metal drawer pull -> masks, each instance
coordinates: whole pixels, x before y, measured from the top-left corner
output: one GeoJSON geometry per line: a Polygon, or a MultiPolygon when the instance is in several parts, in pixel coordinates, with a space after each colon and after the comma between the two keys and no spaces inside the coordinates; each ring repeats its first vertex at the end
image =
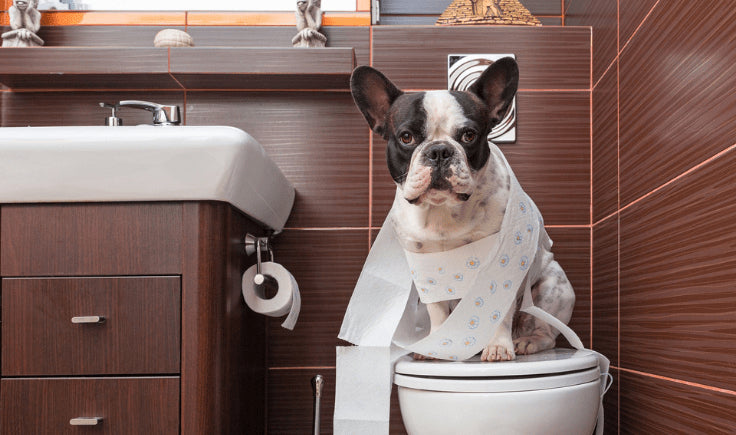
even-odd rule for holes
{"type": "Polygon", "coordinates": [[[105,317],[101,316],[78,316],[71,318],[71,322],[75,324],[99,324],[105,322],[105,317]]]}
{"type": "Polygon", "coordinates": [[[78,417],[70,419],[69,424],[73,426],[95,426],[101,423],[103,419],[102,417],[78,417]]]}

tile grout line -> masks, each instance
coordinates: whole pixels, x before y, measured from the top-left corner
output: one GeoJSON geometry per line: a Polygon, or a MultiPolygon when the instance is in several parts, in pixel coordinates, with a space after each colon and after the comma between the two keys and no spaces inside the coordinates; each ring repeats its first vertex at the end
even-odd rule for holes
{"type": "Polygon", "coordinates": [[[619,60],[623,51],[629,44],[634,37],[654,10],[654,8],[658,5],[659,1],[658,0],[639,24],[637,28],[632,34],[622,48],[620,45],[620,17],[618,13],[618,4],[617,7],[617,54],[597,81],[593,87],[594,89],[599,84],[605,75],[611,68],[615,62],[619,60]]]}
{"type": "Polygon", "coordinates": [[[722,393],[727,395],[736,396],[736,391],[726,389],[693,382],[680,379],[663,376],[641,371],[614,366],[611,367],[623,372],[640,375],[640,376],[652,378],[689,386],[715,392],[722,393]]]}

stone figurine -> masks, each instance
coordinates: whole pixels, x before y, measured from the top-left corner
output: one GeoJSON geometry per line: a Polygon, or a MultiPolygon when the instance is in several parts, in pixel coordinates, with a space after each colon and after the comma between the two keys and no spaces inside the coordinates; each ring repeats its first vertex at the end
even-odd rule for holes
{"type": "Polygon", "coordinates": [[[41,13],[37,10],[38,0],[13,0],[13,5],[9,8],[8,12],[10,23],[11,31],[6,32],[1,35],[3,40],[2,47],[28,47],[41,46],[45,42],[35,34],[40,29],[41,13]]]}
{"type": "Polygon", "coordinates": [[[325,35],[321,34],[319,30],[322,24],[321,0],[297,0],[296,23],[298,33],[292,40],[293,47],[325,47],[327,39],[325,35]]]}
{"type": "Polygon", "coordinates": [[[491,0],[471,0],[472,6],[473,14],[477,16],[501,16],[502,14],[500,7],[497,1],[491,0]]]}

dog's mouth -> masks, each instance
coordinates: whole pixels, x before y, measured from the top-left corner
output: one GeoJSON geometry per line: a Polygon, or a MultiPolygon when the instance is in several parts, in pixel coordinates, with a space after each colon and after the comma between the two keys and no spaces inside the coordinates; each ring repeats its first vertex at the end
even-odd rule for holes
{"type": "Polygon", "coordinates": [[[431,189],[431,188],[418,196],[411,198],[405,197],[405,200],[412,205],[420,205],[426,203],[435,206],[443,205],[449,201],[456,204],[462,203],[468,201],[473,193],[462,192],[460,193],[447,189],[443,190],[431,189]]]}

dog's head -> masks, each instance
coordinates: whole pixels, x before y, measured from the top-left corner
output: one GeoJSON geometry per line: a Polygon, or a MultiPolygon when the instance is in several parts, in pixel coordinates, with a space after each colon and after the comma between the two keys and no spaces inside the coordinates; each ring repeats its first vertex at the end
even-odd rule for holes
{"type": "Polygon", "coordinates": [[[491,64],[468,91],[437,91],[404,93],[379,71],[367,66],[355,68],[351,78],[351,91],[357,106],[363,114],[372,130],[388,141],[387,160],[390,173],[407,201],[413,204],[428,203],[432,205],[455,204],[467,201],[475,192],[477,176],[488,163],[490,152],[487,137],[493,126],[500,122],[512,101],[518,87],[518,68],[514,59],[506,57],[491,64]]]}

